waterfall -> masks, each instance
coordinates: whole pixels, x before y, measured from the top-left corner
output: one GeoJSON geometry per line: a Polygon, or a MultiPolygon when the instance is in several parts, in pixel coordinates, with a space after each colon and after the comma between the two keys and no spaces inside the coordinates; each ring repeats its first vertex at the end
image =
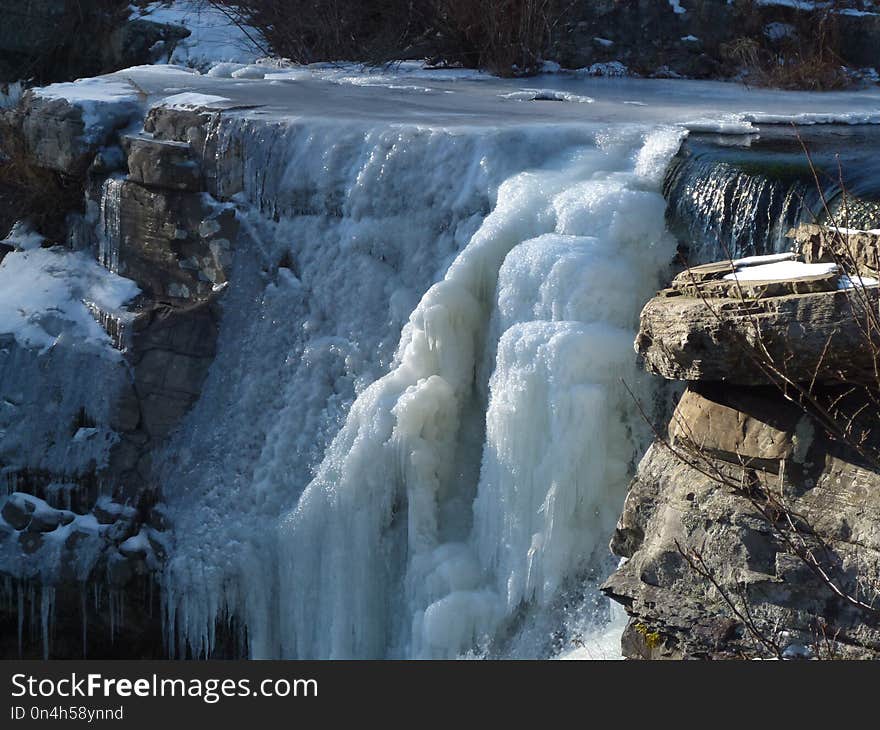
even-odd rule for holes
{"type": "Polygon", "coordinates": [[[174,519],[176,545],[164,577],[168,639],[179,652],[211,653],[218,621],[233,615],[243,625],[252,657],[454,657],[464,655],[550,655],[572,649],[606,624],[609,610],[595,590],[608,565],[607,542],[646,432],[620,379],[645,399],[652,393],[636,367],[632,344],[640,306],[658,285],[676,247],[665,227],[661,179],[684,134],[676,128],[589,125],[441,129],[387,125],[375,128],[318,121],[279,123],[254,136],[245,121],[231,120],[220,129],[217,188],[236,201],[245,232],[226,299],[217,358],[200,399],[159,464],[164,493],[174,519]],[[565,636],[548,639],[547,622],[565,636]]]}
{"type": "Polygon", "coordinates": [[[785,236],[797,223],[827,220],[829,211],[843,226],[873,229],[880,220],[880,206],[877,202],[880,186],[870,152],[875,144],[876,132],[870,129],[843,133],[820,128],[811,131],[767,128],[758,135],[735,138],[706,135],[691,135],[669,167],[664,183],[664,194],[668,201],[667,217],[670,228],[687,247],[688,263],[695,264],[726,258],[789,251],[792,242],[785,236]],[[810,151],[809,161],[804,151],[804,146],[810,151]],[[837,135],[846,137],[845,146],[837,135]],[[821,187],[821,195],[816,186],[817,178],[821,187]],[[824,209],[823,196],[829,210],[824,209]]]}
{"type": "Polygon", "coordinates": [[[675,222],[681,238],[689,242],[688,259],[692,265],[726,258],[787,251],[791,247],[785,235],[801,217],[804,198],[810,199],[810,184],[801,180],[777,180],[763,174],[747,172],[722,160],[697,156],[681,156],[671,166],[665,184],[665,193],[670,202],[670,216],[675,222]]]}

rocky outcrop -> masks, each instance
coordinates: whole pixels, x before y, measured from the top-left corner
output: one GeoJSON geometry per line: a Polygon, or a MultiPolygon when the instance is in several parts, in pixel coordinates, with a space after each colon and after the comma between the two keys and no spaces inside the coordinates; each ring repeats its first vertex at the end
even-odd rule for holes
{"type": "Polygon", "coordinates": [[[729,262],[696,267],[677,276],[671,287],[650,301],[643,310],[636,347],[647,371],[673,380],[696,381],[724,381],[729,383],[759,385],[768,382],[768,367],[793,381],[874,380],[874,352],[865,345],[863,324],[866,308],[877,309],[879,289],[840,289],[841,281],[839,273],[811,275],[795,280],[724,280],[733,270],[729,262]]]}
{"type": "MultiPolygon", "coordinates": [[[[854,321],[860,309],[852,301],[864,297],[876,308],[877,285],[839,290],[836,270],[819,283],[771,280],[772,287],[762,292],[760,279],[742,281],[755,288],[748,297],[732,293],[730,280],[718,279],[757,261],[714,264],[685,272],[645,307],[636,346],[649,371],[689,382],[663,437],[659,437],[641,460],[610,546],[614,553],[626,559],[602,587],[605,593],[624,605],[631,618],[623,637],[623,651],[628,658],[878,658],[880,650],[880,501],[880,434],[874,433],[869,398],[878,382],[871,380],[874,351],[854,321]],[[785,384],[772,374],[783,370],[789,381],[785,384]],[[851,386],[858,377],[869,390],[851,386]],[[771,362],[769,371],[758,364],[771,362]]],[[[837,236],[825,229],[811,227],[792,232],[808,262],[826,261],[837,236]]],[[[864,246],[876,240],[866,233],[856,258],[867,263],[871,256],[864,246]]]]}
{"type": "MultiPolygon", "coordinates": [[[[119,614],[124,613],[135,655],[162,656],[161,616],[152,584],[166,554],[170,536],[151,462],[197,399],[215,354],[219,318],[218,303],[225,289],[239,228],[234,209],[207,196],[201,154],[194,153],[195,129],[217,117],[183,112],[193,139],[166,139],[148,132],[120,139],[119,131],[144,110],[123,91],[97,124],[87,117],[87,105],[31,93],[6,119],[22,140],[28,164],[81,180],[86,212],[69,215],[69,241],[46,240],[45,245],[64,243],[92,253],[105,268],[136,283],[141,293],[124,314],[92,310],[119,352],[116,357],[71,341],[45,355],[7,337],[1,352],[0,423],[39,424],[34,433],[53,447],[0,452],[0,470],[11,496],[0,499],[0,572],[5,577],[0,624],[31,623],[23,613],[58,617],[60,623],[78,615],[83,629],[64,628],[66,637],[88,634],[88,640],[53,644],[45,622],[37,621],[15,646],[0,645],[2,655],[70,657],[132,655],[116,646],[120,638],[119,614]],[[58,403],[50,414],[45,404],[58,403]],[[34,390],[34,398],[18,395],[34,390]]],[[[172,127],[180,133],[180,119],[172,127]]]]}
{"type": "MultiPolygon", "coordinates": [[[[112,103],[101,104],[101,115],[95,119],[86,119],[84,107],[70,102],[66,99],[31,93],[25,94],[20,105],[5,114],[5,124],[10,133],[20,135],[23,151],[34,166],[58,172],[71,177],[84,178],[88,167],[96,161],[100,152],[114,137],[118,130],[126,126],[141,113],[135,90],[131,89],[128,97],[123,96],[112,103]]],[[[99,158],[99,164],[105,161],[99,158]]]]}

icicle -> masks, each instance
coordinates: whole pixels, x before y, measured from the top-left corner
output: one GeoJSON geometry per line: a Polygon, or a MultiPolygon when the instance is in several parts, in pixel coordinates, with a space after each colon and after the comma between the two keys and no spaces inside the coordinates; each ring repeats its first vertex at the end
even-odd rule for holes
{"type": "Polygon", "coordinates": [[[88,649],[87,632],[88,616],[87,597],[85,584],[80,584],[80,591],[81,616],[82,626],[82,655],[83,659],[88,658],[88,649]]]}
{"type": "Polygon", "coordinates": [[[98,238],[98,260],[106,268],[115,274],[119,272],[119,257],[121,238],[121,195],[125,179],[116,177],[110,177],[103,183],[100,206],[100,218],[98,238]]]}
{"type": "Polygon", "coordinates": [[[55,587],[43,585],[41,592],[41,631],[43,654],[44,660],[48,660],[50,655],[51,643],[51,630],[54,619],[54,613],[55,587]]]}
{"type": "Polygon", "coordinates": [[[17,587],[17,598],[18,640],[18,646],[19,658],[23,657],[24,618],[25,612],[25,605],[24,590],[22,582],[19,580],[17,587]]]}

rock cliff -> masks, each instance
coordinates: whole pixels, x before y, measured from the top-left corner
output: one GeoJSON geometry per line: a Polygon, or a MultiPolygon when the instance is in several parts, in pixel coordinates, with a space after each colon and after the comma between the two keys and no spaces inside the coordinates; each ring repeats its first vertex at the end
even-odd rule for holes
{"type": "MultiPolygon", "coordinates": [[[[9,495],[0,498],[0,569],[5,577],[0,624],[10,628],[2,636],[19,638],[8,646],[0,644],[0,655],[85,656],[165,656],[155,578],[170,545],[161,497],[150,478],[151,457],[197,399],[215,352],[218,323],[216,304],[224,289],[238,225],[234,212],[205,194],[206,184],[198,156],[187,139],[165,139],[161,133],[124,134],[121,129],[144,112],[136,103],[122,97],[96,125],[82,105],[27,94],[21,105],[5,114],[4,127],[21,141],[20,153],[34,169],[51,171],[79,185],[84,209],[64,211],[67,240],[42,239],[42,250],[59,258],[87,255],[109,273],[135,283],[140,293],[121,310],[105,310],[99,300],[88,307],[106,334],[106,346],[62,335],[47,352],[36,350],[12,336],[5,338],[0,351],[0,429],[4,434],[0,471],[9,495]]],[[[14,237],[1,254],[24,259],[35,254],[14,237]]],[[[167,116],[207,124],[214,113],[195,110],[167,116]]]]}
{"type": "Polygon", "coordinates": [[[684,272],[644,308],[636,347],[647,371],[688,384],[665,431],[661,430],[639,465],[610,547],[624,560],[602,589],[625,607],[631,618],[623,638],[623,653],[630,658],[720,658],[759,657],[876,658],[880,649],[880,608],[876,600],[880,577],[880,472],[872,406],[877,387],[876,271],[877,235],[805,226],[791,233],[797,254],[700,266],[684,272]],[[846,250],[852,278],[841,275],[844,254],[846,250]]]}

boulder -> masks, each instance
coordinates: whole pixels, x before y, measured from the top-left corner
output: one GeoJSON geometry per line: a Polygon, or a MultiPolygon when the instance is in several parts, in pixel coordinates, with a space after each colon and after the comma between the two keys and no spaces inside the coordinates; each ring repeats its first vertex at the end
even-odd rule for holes
{"type": "Polygon", "coordinates": [[[227,271],[231,261],[231,242],[237,238],[237,221],[233,210],[211,206],[200,193],[150,188],[127,179],[122,185],[119,204],[120,220],[118,247],[118,270],[120,274],[136,281],[147,296],[153,299],[199,300],[210,297],[216,288],[227,282],[227,271]]]}
{"type": "Polygon", "coordinates": [[[193,158],[190,143],[154,139],[147,135],[127,136],[129,179],[144,185],[174,190],[196,192],[202,189],[201,175],[198,163],[193,158]]]}
{"type": "Polygon", "coordinates": [[[669,428],[671,443],[675,446],[683,446],[726,462],[778,473],[781,464],[794,457],[798,457],[809,449],[813,428],[808,417],[793,403],[779,398],[779,392],[772,388],[743,389],[696,383],[681,396],[669,428]]]}
{"type": "Polygon", "coordinates": [[[0,512],[5,522],[16,530],[23,530],[29,525],[35,508],[34,503],[26,498],[26,496],[18,493],[15,493],[7,497],[0,512]]]}
{"type": "MultiPolygon", "coordinates": [[[[698,381],[721,381],[737,384],[760,385],[781,380],[770,372],[774,369],[794,382],[874,381],[876,336],[866,340],[867,311],[877,312],[879,287],[837,290],[829,282],[812,278],[789,283],[791,288],[803,287],[808,290],[799,293],[759,292],[761,282],[752,282],[741,291],[731,292],[729,283],[710,280],[699,285],[702,296],[690,284],[667,290],[648,302],[641,313],[640,327],[635,346],[648,371],[673,380],[698,381]]],[[[771,282],[774,286],[784,286],[787,282],[771,282]]]]}
{"type": "Polygon", "coordinates": [[[602,591],[624,605],[632,618],[622,641],[625,654],[631,658],[734,658],[774,654],[749,631],[745,617],[784,654],[791,656],[805,649],[822,658],[875,658],[880,655],[880,612],[839,596],[832,584],[856,601],[872,605],[880,578],[880,474],[805,427],[781,396],[726,386],[717,390],[724,400],[693,392],[681,401],[672,420],[686,422],[689,435],[655,443],[641,461],[611,543],[612,552],[627,559],[604,584],[602,591]],[[784,514],[762,513],[758,507],[767,493],[784,506],[799,529],[792,530],[784,514]],[[811,550],[830,579],[826,582],[806,561],[797,545],[811,550]],[[695,569],[697,554],[704,560],[701,570],[695,569]],[[779,418],[767,417],[778,407],[779,418]],[[761,468],[777,461],[774,469],[761,468]]]}
{"type": "Polygon", "coordinates": [[[74,521],[75,516],[72,512],[65,510],[60,510],[44,507],[35,511],[28,526],[28,530],[32,532],[50,532],[56,529],[60,525],[67,525],[74,521]]]}

